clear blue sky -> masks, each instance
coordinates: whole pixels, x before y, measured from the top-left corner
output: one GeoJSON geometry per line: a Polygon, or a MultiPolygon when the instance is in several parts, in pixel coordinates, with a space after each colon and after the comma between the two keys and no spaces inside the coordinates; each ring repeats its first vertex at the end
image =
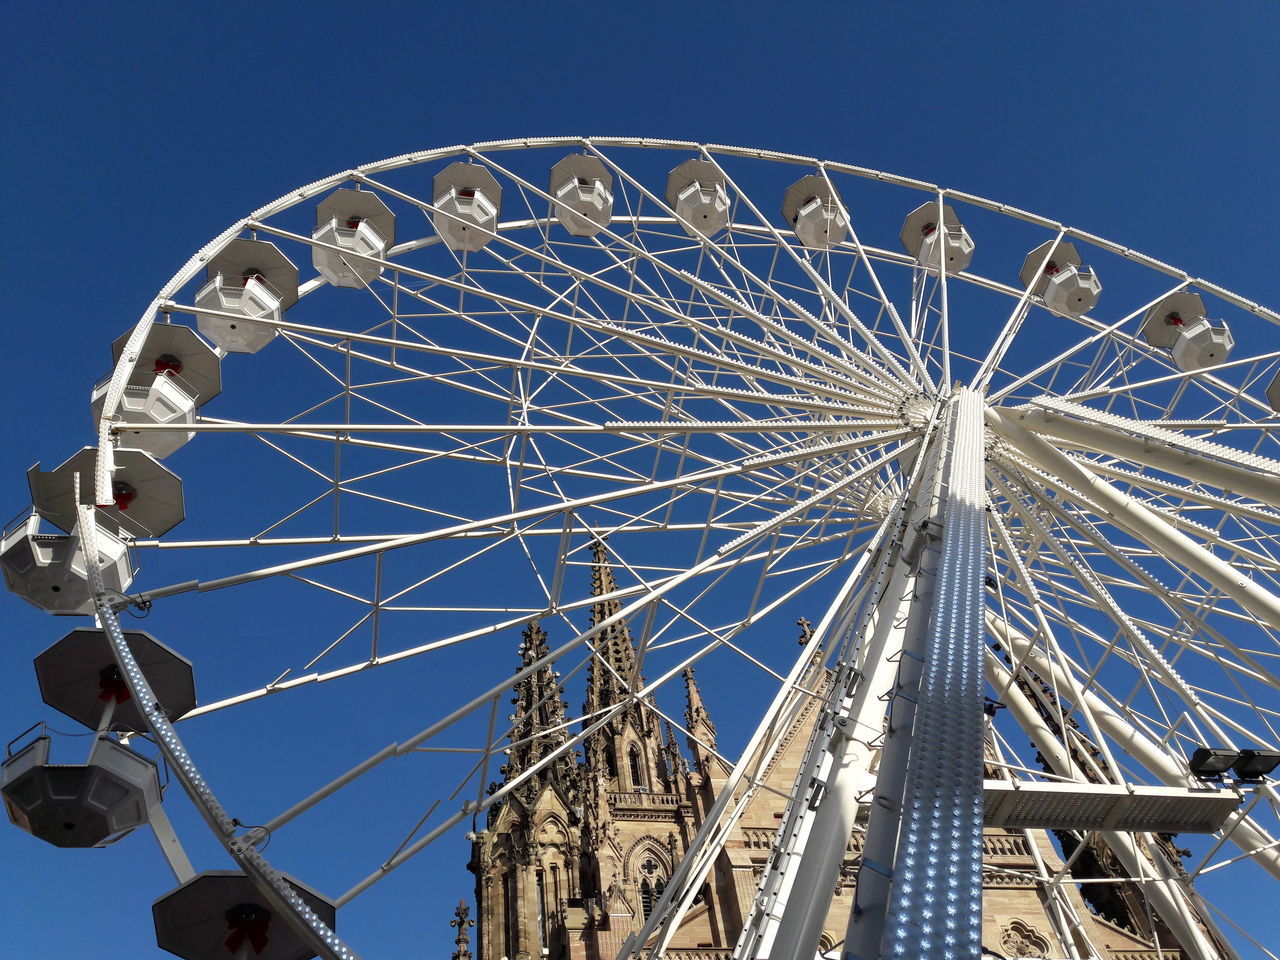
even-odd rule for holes
{"type": "MultiPolygon", "coordinates": [[[[336,4],[19,3],[6,4],[0,149],[4,175],[2,276],[8,346],[3,363],[0,504],[8,517],[27,503],[24,469],[38,458],[50,467],[89,439],[88,389],[108,365],[110,340],[134,322],[159,286],[202,244],[244,213],[296,186],[359,163],[426,147],[509,137],[570,134],[637,135],[762,146],[903,173],[1030,209],[1124,243],[1265,303],[1280,304],[1276,242],[1279,68],[1276,4],[762,4],[336,4]]],[[[106,852],[59,852],[7,827],[0,832],[6,958],[156,957],[148,905],[171,885],[149,837],[137,836],[106,852]]],[[[471,886],[460,847],[454,874],[403,883],[387,895],[400,918],[355,913],[345,929],[368,958],[448,957],[452,906],[471,886]]],[[[71,626],[0,597],[0,728],[10,736],[51,713],[40,704],[29,660],[71,626]]],[[[246,741],[192,744],[207,751],[312,749],[344,733],[331,730],[246,729],[246,741]]],[[[211,847],[196,846],[202,867],[222,867],[211,847]]]]}

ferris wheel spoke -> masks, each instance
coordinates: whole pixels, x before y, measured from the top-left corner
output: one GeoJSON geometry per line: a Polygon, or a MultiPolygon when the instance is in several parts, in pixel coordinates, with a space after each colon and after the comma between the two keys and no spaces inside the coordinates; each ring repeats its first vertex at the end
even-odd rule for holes
{"type": "MultiPolygon", "coordinates": [[[[1135,558],[1102,534],[1096,525],[1078,512],[1069,513],[1055,500],[1041,499],[1038,506],[1054,515],[1095,549],[1129,571],[1134,578],[1133,585],[1142,580],[1143,588],[1157,590],[1157,595],[1179,596],[1148,573],[1135,558]]],[[[1196,525],[1203,542],[1229,554],[1239,565],[1274,582],[1275,558],[1243,547],[1239,540],[1225,539],[1204,527],[1196,525]]],[[[1106,511],[1099,504],[1062,484],[1052,475],[1033,464],[1024,462],[1018,464],[1018,470],[1034,475],[1034,483],[1023,482],[1024,489],[1033,489],[1037,484],[1066,497],[1077,499],[1095,516],[1105,516],[1106,511]]],[[[1212,598],[1197,588],[1194,598],[1201,604],[1211,603],[1212,598]]],[[[1166,517],[1171,526],[1185,527],[1176,517],[1166,517]]],[[[1141,550],[1136,557],[1156,556],[1147,550],[1141,550]]],[[[1221,615],[1229,612],[1215,611],[1221,615]]]]}
{"type": "Polygon", "coordinates": [[[1105,342],[1124,327],[1131,324],[1151,308],[1174,293],[1180,292],[1189,285],[1189,281],[1184,279],[1113,323],[1099,326],[1091,335],[999,389],[989,392],[988,399],[990,403],[1000,403],[1020,388],[1033,383],[1044,374],[1055,370],[1081,353],[1105,342]]]}
{"type": "Polygon", "coordinates": [[[820,173],[849,226],[849,241],[857,252],[857,259],[862,265],[872,283],[875,295],[882,309],[889,317],[899,343],[906,353],[911,368],[915,373],[914,382],[930,393],[934,392],[935,384],[917,347],[915,337],[907,330],[894,304],[886,294],[872,263],[854,225],[854,219],[845,205],[841,195],[832,181],[826,164],[819,166],[820,173]]]}
{"type": "MultiPolygon", "coordinates": [[[[746,361],[737,361],[704,348],[687,346],[652,334],[634,332],[617,324],[584,316],[567,318],[563,316],[558,318],[592,332],[623,340],[632,346],[647,349],[656,349],[661,356],[681,356],[750,377],[753,384],[760,380],[769,381],[803,389],[812,396],[837,398],[855,410],[892,410],[892,404],[878,401],[868,394],[851,393],[851,389],[837,389],[815,388],[815,380],[772,371],[746,361]]],[[[809,364],[808,369],[825,381],[829,378],[829,369],[809,364]]],[[[788,355],[776,355],[789,364],[806,366],[788,355]]],[[[528,306],[527,310],[538,312],[539,307],[528,306]]],[[[731,335],[718,329],[717,334],[731,335]]]]}
{"type": "MultiPolygon", "coordinates": [[[[750,561],[750,555],[733,557],[734,547],[729,545],[682,573],[644,586],[645,595],[625,606],[617,605],[605,618],[546,656],[526,665],[511,681],[505,682],[481,695],[404,743],[385,749],[334,781],[344,786],[392,755],[400,755],[415,749],[458,720],[499,696],[514,683],[537,670],[556,663],[575,648],[591,640],[612,624],[636,614],[645,606],[663,601],[664,596],[672,587],[724,564],[731,568],[750,561]]],[[[754,613],[735,625],[728,638],[717,638],[667,671],[655,681],[643,686],[632,685],[628,694],[600,717],[585,725],[583,731],[542,758],[535,767],[551,763],[558,756],[578,745],[615,714],[631,706],[644,707],[645,698],[715,648],[724,644],[768,611],[762,610],[754,613]]],[[[467,816],[475,816],[501,800],[517,785],[509,781],[479,804],[468,804],[411,845],[403,846],[374,873],[337,899],[339,904],[350,901],[387,873],[424,849],[467,816]]],[[[616,589],[589,601],[594,605],[616,593],[616,589]]],[[[327,795],[331,788],[326,787],[312,796],[327,795]]],[[[792,587],[793,595],[804,588],[792,587]]],[[[278,818],[273,822],[278,827],[283,822],[278,818]]],[[[768,531],[761,525],[760,535],[768,531]]]]}
{"type": "MultiPolygon", "coordinates": [[[[1180,697],[1189,708],[1198,703],[1198,698],[1182,678],[1155,647],[1095,574],[1046,530],[1032,514],[1015,506],[1024,522],[1035,531],[1040,539],[1047,544],[1082,589],[1082,600],[1086,597],[1113,623],[1130,645],[1134,660],[1148,665],[1150,672],[1144,671],[1141,675],[1143,681],[1149,684],[1151,679],[1157,680],[1180,697]]],[[[1093,668],[1095,673],[1103,666],[1100,660],[1093,668]]],[[[1154,698],[1159,702],[1154,690],[1148,687],[1154,698]]]]}
{"type": "Polygon", "coordinates": [[[1162,520],[1154,516],[1138,501],[1116,490],[1077,461],[1056,450],[1048,443],[992,408],[988,408],[988,421],[1000,435],[1029,456],[1063,478],[1074,488],[1085,491],[1110,510],[1114,522],[1134,535],[1166,551],[1168,555],[1203,577],[1271,628],[1280,630],[1280,598],[1247,578],[1241,579],[1239,572],[1220,559],[1202,550],[1185,536],[1172,529],[1162,520]]]}
{"type": "MultiPolygon", "coordinates": [[[[643,303],[679,322],[689,322],[687,311],[671,305],[661,298],[650,296],[638,302],[633,292],[606,282],[599,275],[571,268],[558,259],[542,255],[533,249],[517,243],[499,232],[498,239],[502,244],[514,248],[519,255],[537,259],[549,266],[553,265],[562,268],[579,283],[588,281],[600,284],[614,295],[629,295],[628,303],[643,303]]],[[[633,246],[630,252],[638,256],[644,256],[652,263],[680,278],[682,271],[674,271],[660,260],[648,256],[643,247],[633,246]]],[[[768,347],[759,341],[748,341],[756,356],[768,355],[768,347]]],[[[798,358],[792,355],[775,354],[775,359],[779,358],[787,364],[805,366],[798,358]]],[[[512,271],[527,280],[546,288],[534,274],[522,271],[512,271]]],[[[769,323],[762,317],[757,315],[753,318],[774,331],[780,330],[780,325],[769,323]]],[[[819,373],[829,377],[832,372],[831,367],[813,368],[819,373]]],[[[732,336],[732,332],[726,329],[716,329],[717,335],[732,336]]],[[[436,282],[451,285],[455,285],[441,278],[435,278],[436,282]]],[[[615,325],[609,324],[610,332],[616,333],[615,325]]],[[[499,261],[509,266],[510,261],[499,261]]],[[[840,364],[847,368],[849,364],[840,364]]]]}
{"type": "MultiPolygon", "coordinates": [[[[1145,380],[1132,382],[1127,385],[1129,391],[1145,391],[1153,387],[1191,382],[1200,378],[1204,369],[1220,372],[1246,367],[1256,367],[1265,373],[1268,364],[1280,358],[1280,351],[1271,351],[1232,360],[1228,360],[1208,368],[1173,372],[1145,380]]],[[[1272,412],[1268,406],[1241,388],[1233,394],[1233,400],[1257,414],[1268,417],[1272,412]]],[[[1111,387],[1103,387],[1062,394],[1059,399],[1076,403],[1102,398],[1113,392],[1111,387]]],[[[1266,425],[1247,421],[1243,425],[1252,428],[1261,427],[1265,429],[1266,425]]],[[[1247,377],[1249,381],[1261,384],[1261,375],[1247,377]]]]}
{"type": "MultiPolygon", "coordinates": [[[[655,395],[672,391],[672,383],[594,369],[587,369],[558,359],[538,360],[489,354],[463,348],[351,334],[340,331],[297,324],[287,324],[282,321],[280,327],[330,336],[339,341],[349,339],[354,341],[452,358],[461,362],[536,372],[559,377],[581,377],[586,382],[597,382],[611,386],[619,391],[619,396],[633,396],[621,392],[629,388],[653,391],[655,395]]],[[[772,394],[762,391],[698,383],[694,388],[698,396],[750,403],[781,404],[790,407],[836,414],[853,412],[862,415],[864,411],[849,403],[835,403],[800,394],[772,394]]],[[[467,368],[445,374],[417,370],[396,362],[394,369],[419,376],[425,380],[443,380],[466,372],[467,368]]],[[[507,390],[479,390],[463,381],[449,378],[448,384],[495,399],[507,400],[507,390]]],[[[360,361],[390,366],[390,361],[371,354],[352,353],[360,361]]],[[[335,350],[344,349],[317,339],[309,342],[335,350]]],[[[875,415],[878,411],[867,409],[866,414],[875,415]]]]}
{"type": "MultiPolygon", "coordinates": [[[[693,302],[679,300],[670,286],[671,280],[685,283],[751,320],[767,332],[778,336],[793,347],[804,352],[817,355],[851,375],[866,376],[866,372],[791,332],[784,325],[765,316],[746,304],[686,270],[674,267],[645,248],[639,233],[632,240],[604,227],[602,233],[632,257],[641,258],[665,281],[666,296],[647,285],[643,295],[657,309],[674,319],[692,325],[696,323],[688,311],[693,302]]],[[[540,255],[530,248],[518,246],[504,237],[504,242],[516,248],[521,254],[535,256],[548,265],[557,266],[581,283],[599,280],[599,274],[581,270],[559,259],[540,255]]],[[[553,201],[552,197],[489,158],[474,154],[478,158],[546,201],[553,201]]],[[[734,337],[757,353],[768,346],[758,339],[747,339],[725,327],[714,328],[699,322],[698,327],[714,330],[719,336],[734,337]]],[[[601,247],[611,258],[615,266],[628,268],[629,277],[633,283],[638,279],[633,267],[602,243],[601,247]]],[[[675,219],[676,215],[661,199],[633,181],[645,198],[675,219]]],[[[782,363],[796,364],[796,356],[774,353],[782,363]]],[[[611,284],[610,292],[617,294],[622,289],[611,284]]],[[[741,263],[734,263],[738,270],[746,272],[741,263]]],[[[526,275],[526,279],[537,280],[532,276],[526,275]]],[[[782,299],[773,294],[776,302],[782,299]]],[[[753,277],[766,289],[762,281],[753,277]]]]}
{"type": "MultiPolygon", "coordinates": [[[[993,510],[991,523],[995,531],[996,539],[1004,553],[1005,560],[1015,572],[1029,603],[1029,613],[1033,620],[1036,635],[1058,655],[1062,653],[1046,614],[1041,595],[1036,591],[1035,582],[1012,541],[1007,528],[993,510]]],[[[1114,767],[1115,761],[1100,727],[1086,704],[1080,707],[1105,759],[1114,767]]],[[[1066,726],[1060,699],[1056,705],[1059,727],[1064,730],[1066,726]]],[[[989,629],[996,612],[988,605],[986,613],[987,624],[989,629]]],[[[1022,660],[1014,660],[1014,671],[1022,667],[1022,660]]],[[[997,691],[999,700],[1008,691],[1006,687],[997,691]]],[[[1078,702],[1073,696],[1073,702],[1078,702]]]]}
{"type": "MultiPolygon", "coordinates": [[[[196,590],[203,592],[234,586],[270,577],[467,534],[476,531],[524,522],[628,497],[681,487],[692,489],[716,480],[775,466],[804,461],[814,457],[810,447],[735,461],[717,468],[709,468],[661,481],[653,481],[635,488],[602,492],[565,501],[557,499],[550,503],[408,536],[385,542],[363,545],[302,560],[224,577],[209,582],[191,581],[147,591],[140,596],[150,600],[196,590]]],[[[831,449],[845,450],[910,437],[911,431],[902,431],[900,438],[890,434],[869,438],[858,438],[833,444],[831,449]]],[[[733,543],[745,542],[747,538],[740,536],[733,543]]]]}
{"type": "MultiPolygon", "coordinates": [[[[1150,592],[1160,598],[1177,619],[1175,626],[1167,627],[1152,623],[1146,625],[1158,633],[1166,645],[1202,656],[1220,669],[1224,678],[1237,690],[1240,698],[1236,702],[1248,708],[1261,727],[1269,731],[1274,742],[1276,737],[1265,711],[1255,699],[1266,692],[1273,697],[1280,688],[1280,680],[1256,658],[1238,646],[1199,615],[1200,604],[1190,605],[1165,589],[1135,562],[1108,547],[1098,530],[1081,517],[1066,514],[1059,505],[1044,500],[1041,505],[1058,517],[1059,521],[1075,529],[1101,552],[1134,574],[1136,583],[1125,585],[1150,592]],[[1211,647],[1193,642],[1195,633],[1203,634],[1216,645],[1211,647]],[[1244,679],[1261,685],[1256,693],[1251,693],[1241,684],[1244,679]],[[1235,661],[1224,658],[1223,649],[1235,657],[1235,661]],[[1188,636],[1185,626],[1190,626],[1193,632],[1188,636]]],[[[1095,637],[1100,647],[1119,656],[1136,669],[1144,680],[1150,675],[1176,694],[1188,706],[1193,708],[1200,704],[1198,688],[1184,680],[1143,637],[1142,629],[1127,619],[1119,619],[1113,614],[1111,618],[1136,640],[1131,653],[1109,644],[1101,637],[1095,637]],[[1150,671],[1151,664],[1157,664],[1157,670],[1150,671]]],[[[1091,679],[1101,671],[1104,662],[1100,659],[1092,668],[1091,679]]],[[[1119,606],[1112,600],[1106,600],[1107,607],[1119,606]]],[[[1084,631],[1083,625],[1077,624],[1072,628],[1084,631]]]]}
{"type": "MultiPolygon", "coordinates": [[[[1061,509],[1046,503],[1046,507],[1064,524],[1074,527],[1106,556],[1133,573],[1134,580],[1123,584],[1127,589],[1152,591],[1178,619],[1175,626],[1169,627],[1147,621],[1146,626],[1158,632],[1167,644],[1202,655],[1216,663],[1239,689],[1236,676],[1264,682],[1274,689],[1280,689],[1280,681],[1256,658],[1237,645],[1198,613],[1204,608],[1203,599],[1193,598],[1191,603],[1166,589],[1131,559],[1109,549],[1096,530],[1082,518],[1067,516],[1061,509]],[[1194,643],[1194,634],[1202,634],[1216,646],[1209,646],[1194,643]],[[1225,659],[1221,649],[1235,656],[1236,660],[1225,659]],[[1185,630],[1188,626],[1193,628],[1193,634],[1188,636],[1185,630]]],[[[1092,603],[1086,595],[1066,588],[1065,592],[1088,605],[1092,603]]],[[[1136,651],[1132,656],[1123,654],[1135,663],[1146,659],[1147,655],[1136,651]]],[[[1101,648],[1115,649],[1097,636],[1101,648]]],[[[1084,630],[1083,626],[1075,622],[1074,630],[1084,630]]],[[[1101,669],[1100,661],[1094,669],[1101,669]]],[[[1242,696],[1249,697],[1242,689],[1242,696]]]]}
{"type": "MultiPolygon", "coordinates": [[[[704,241],[704,249],[719,270],[722,282],[732,287],[737,287],[736,276],[741,278],[760,295],[765,297],[779,309],[785,308],[808,326],[814,336],[830,343],[842,359],[841,366],[847,370],[856,364],[857,354],[850,349],[850,345],[828,325],[819,323],[797,303],[777,292],[773,282],[750,269],[742,258],[731,256],[726,244],[714,244],[704,241]],[[726,272],[726,265],[735,272],[736,277],[726,272]]],[[[622,167],[615,163],[594,144],[586,141],[585,146],[647,201],[653,204],[673,220],[679,220],[678,215],[659,197],[622,167]]],[[[738,302],[740,298],[731,298],[730,308],[740,310],[764,329],[797,346],[801,345],[784,324],[738,302]]],[[[750,202],[746,194],[740,194],[739,199],[750,207],[776,244],[782,242],[781,236],[750,202]]],[[[704,291],[718,300],[725,295],[715,293],[716,285],[696,278],[682,270],[690,282],[697,282],[704,291]]],[[[732,183],[716,159],[704,150],[701,156],[713,164],[726,179],[726,184],[732,183]]],[[[879,379],[884,379],[884,371],[864,365],[866,372],[879,379]]],[[[731,236],[740,225],[730,222],[728,229],[731,236]]],[[[900,380],[889,384],[898,388],[907,381],[900,380]]],[[[830,352],[824,349],[822,353],[830,357],[830,352]]],[[[804,349],[820,349],[815,345],[804,349]]]]}
{"type": "MultiPolygon", "coordinates": [[[[998,370],[1030,311],[1033,284],[1026,286],[983,361],[974,378],[974,389],[981,389],[989,384],[994,373],[998,370]]],[[[1034,277],[1043,276],[1065,234],[1065,229],[1060,229],[1054,238],[1045,248],[1045,253],[1035,268],[1034,277]]]]}
{"type": "Polygon", "coordinates": [[[712,162],[739,199],[753,214],[762,228],[786,254],[808,279],[827,302],[863,340],[871,351],[888,367],[888,371],[903,389],[913,382],[911,375],[902,365],[898,358],[856,315],[812,264],[809,258],[799,253],[773,225],[772,220],[763,214],[755,204],[711,153],[704,150],[703,155],[706,160],[712,162]]]}
{"type": "Polygon", "coordinates": [[[1280,461],[1188,435],[1185,431],[1174,431],[1135,419],[1102,412],[1085,406],[1045,397],[1038,399],[1032,409],[1019,411],[1019,419],[1035,428],[1035,432],[1122,460],[1152,465],[1184,478],[1254,497],[1264,508],[1280,502],[1280,461]]]}

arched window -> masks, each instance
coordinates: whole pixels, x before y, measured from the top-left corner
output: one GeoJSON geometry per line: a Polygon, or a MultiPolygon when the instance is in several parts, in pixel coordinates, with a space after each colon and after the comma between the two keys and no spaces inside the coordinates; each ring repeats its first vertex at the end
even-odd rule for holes
{"type": "Polygon", "coordinates": [[[641,872],[646,875],[640,881],[640,897],[643,919],[648,919],[656,902],[661,896],[665,889],[665,879],[658,875],[658,865],[653,857],[647,857],[640,865],[641,872]]]}
{"type": "Polygon", "coordinates": [[[646,786],[642,776],[641,765],[641,755],[638,747],[633,744],[629,751],[629,766],[632,786],[634,790],[646,786]]]}
{"type": "Polygon", "coordinates": [[[611,778],[616,778],[618,774],[616,760],[612,747],[605,749],[605,758],[607,775],[611,778]]]}
{"type": "Polygon", "coordinates": [[[537,899],[537,913],[539,937],[539,948],[545,948],[548,944],[546,890],[545,891],[544,874],[543,870],[538,870],[535,875],[537,899]]]}
{"type": "Polygon", "coordinates": [[[640,891],[640,895],[643,919],[647,921],[651,914],[656,898],[654,888],[647,878],[641,880],[640,891]]]}

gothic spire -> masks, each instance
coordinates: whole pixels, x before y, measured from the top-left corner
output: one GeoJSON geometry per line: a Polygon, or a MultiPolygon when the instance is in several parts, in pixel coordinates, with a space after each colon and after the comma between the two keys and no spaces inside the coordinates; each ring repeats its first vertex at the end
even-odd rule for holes
{"type": "MultiPolygon", "coordinates": [[[[548,665],[544,665],[515,684],[513,725],[509,758],[502,771],[508,780],[529,768],[565,742],[565,709],[557,673],[548,665]]],[[[536,619],[523,630],[520,648],[521,665],[518,671],[528,667],[548,654],[548,635],[536,619]]],[[[572,765],[572,758],[567,752],[535,776],[535,783],[544,783],[554,773],[567,775],[572,765]]]]}
{"type": "MultiPolygon", "coordinates": [[[[691,737],[701,742],[707,749],[714,750],[716,745],[716,730],[705,707],[691,667],[687,667],[683,672],[686,689],[687,707],[684,715],[687,729],[691,737]]],[[[691,743],[690,748],[698,755],[704,750],[691,743]]]]}
{"type": "Polygon", "coordinates": [[[678,777],[689,774],[688,765],[679,748],[674,728],[670,722],[664,720],[665,734],[665,742],[664,753],[669,782],[674,784],[678,777]]]}
{"type": "MultiPolygon", "coordinates": [[[[627,686],[636,670],[635,647],[626,622],[618,621],[601,631],[592,641],[597,654],[588,665],[588,712],[608,707],[624,697],[627,692],[627,686]]],[[[592,596],[602,598],[618,589],[604,540],[596,538],[591,546],[593,556],[592,571],[592,596]]],[[[592,608],[591,621],[593,625],[598,625],[621,610],[622,606],[617,598],[598,599],[592,608]]]]}
{"type": "Polygon", "coordinates": [[[470,938],[467,932],[468,928],[474,926],[475,921],[469,918],[469,907],[464,899],[460,901],[455,911],[455,918],[450,921],[450,925],[457,928],[458,932],[455,940],[456,948],[452,955],[452,960],[472,960],[472,955],[469,948],[470,938]]]}

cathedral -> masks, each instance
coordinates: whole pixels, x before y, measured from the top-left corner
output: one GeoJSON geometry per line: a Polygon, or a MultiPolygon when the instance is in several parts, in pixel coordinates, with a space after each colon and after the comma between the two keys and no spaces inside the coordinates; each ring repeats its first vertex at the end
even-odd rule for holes
{"type": "MultiPolygon", "coordinates": [[[[673,729],[643,704],[630,706],[590,733],[580,758],[567,751],[489,809],[484,829],[474,835],[469,869],[475,876],[475,960],[613,960],[628,936],[640,930],[731,772],[715,754],[716,728],[690,669],[684,673],[686,742],[683,750],[673,729]]],[[[984,839],[983,953],[1002,958],[1096,956],[1110,960],[1168,960],[1182,956],[1175,941],[1148,910],[1136,885],[1119,881],[1062,887],[1074,907],[1074,944],[1059,943],[1048,897],[1033,878],[1040,860],[1052,872],[1064,864],[1060,850],[1045,832],[987,828],[984,839]]],[[[755,794],[665,953],[673,960],[728,960],[745,922],[785,807],[783,796],[791,792],[819,706],[815,696],[792,724],[781,749],[763,772],[764,788],[755,794]]],[[[569,715],[557,674],[548,666],[519,681],[514,689],[515,723],[503,776],[508,782],[562,744],[569,715]]],[[[627,698],[622,679],[635,673],[636,649],[628,627],[621,621],[599,634],[587,673],[583,717],[591,717],[627,698]]],[[[823,954],[838,958],[850,909],[861,844],[861,827],[850,838],[820,944],[823,954]]],[[[1101,843],[1075,854],[1070,875],[1096,881],[1120,874],[1120,866],[1101,843]]],[[[600,599],[617,588],[604,543],[593,544],[592,591],[600,599]]],[[[528,666],[548,653],[548,635],[536,620],[523,631],[518,666],[528,666]]],[[[464,902],[457,911],[458,947],[453,960],[473,960],[467,929],[473,925],[464,902]]],[[[829,677],[816,653],[805,686],[818,693],[829,677]]],[[[599,599],[592,610],[595,624],[620,610],[618,600],[599,599]]],[[[1076,841],[1066,834],[1057,839],[1071,856],[1076,841]]],[[[801,620],[800,642],[808,642],[808,624],[801,620]]]]}

